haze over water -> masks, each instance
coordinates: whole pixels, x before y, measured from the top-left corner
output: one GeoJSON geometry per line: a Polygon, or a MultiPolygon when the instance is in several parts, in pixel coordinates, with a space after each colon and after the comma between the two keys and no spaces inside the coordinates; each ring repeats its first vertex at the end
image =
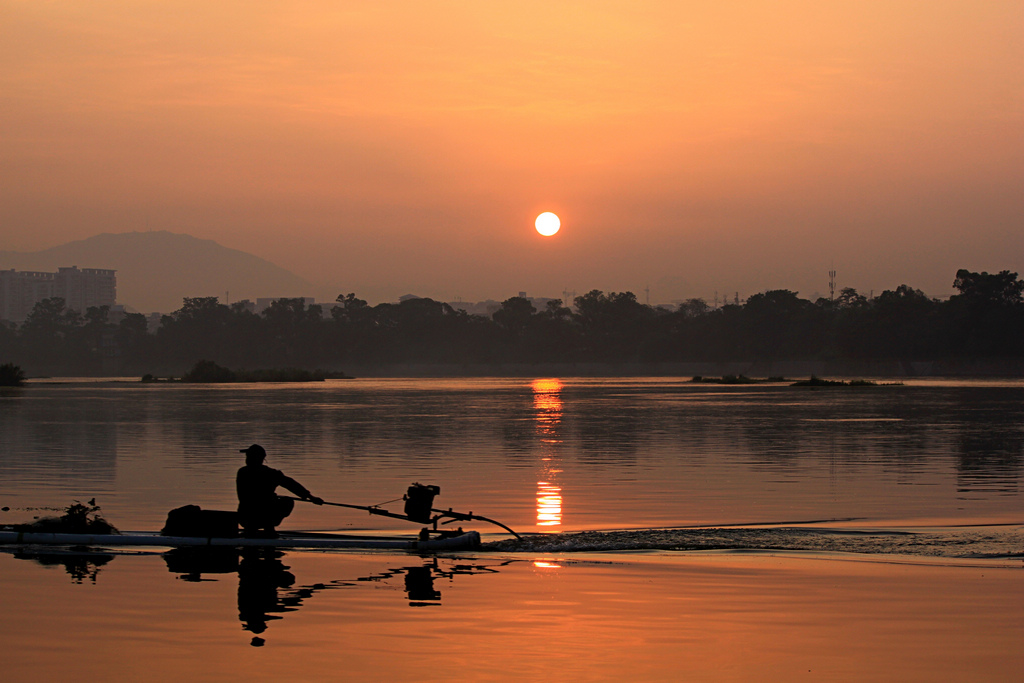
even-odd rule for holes
{"type": "MultiPolygon", "coordinates": [[[[482,552],[435,558],[381,552],[113,553],[25,548],[0,556],[6,586],[0,605],[10,680],[108,675],[151,680],[297,677],[311,679],[403,680],[547,676],[555,680],[676,679],[682,669],[698,680],[744,680],[763,674],[784,678],[817,673],[825,679],[1012,680],[1021,668],[1021,478],[1024,473],[1021,382],[929,382],[813,391],[781,385],[723,388],[673,379],[350,380],[311,385],[188,386],[99,381],[36,381],[0,396],[3,523],[23,521],[37,508],[96,498],[107,518],[123,529],[156,529],[170,508],[189,503],[230,510],[239,449],[254,441],[266,445],[271,463],[329,500],[369,505],[397,498],[413,480],[442,486],[434,505],[491,516],[526,534],[595,530],[554,544],[494,545],[482,552]],[[679,552],[704,547],[746,549],[737,553],[679,552]],[[651,527],[718,526],[659,532],[651,527]]],[[[353,511],[300,506],[282,528],[413,531],[408,525],[353,511]]],[[[473,523],[490,541],[501,530],[473,523]]]]}
{"type": "MultiPolygon", "coordinates": [[[[170,508],[187,503],[226,509],[234,506],[233,474],[239,465],[238,449],[256,441],[267,447],[270,464],[285,470],[328,500],[371,505],[401,495],[412,480],[442,485],[439,505],[473,509],[520,529],[544,531],[854,519],[870,523],[885,521],[962,523],[1018,521],[1024,437],[1020,429],[1022,385],[1018,380],[989,386],[968,382],[923,381],[904,386],[811,390],[779,385],[728,387],[671,379],[463,379],[328,381],[322,384],[209,386],[87,382],[54,385],[35,380],[22,395],[6,397],[0,471],[8,485],[6,505],[61,505],[70,497],[98,498],[112,517],[133,528],[155,528],[170,508]]],[[[299,509],[304,523],[366,526],[381,523],[358,513],[299,509]]]]}

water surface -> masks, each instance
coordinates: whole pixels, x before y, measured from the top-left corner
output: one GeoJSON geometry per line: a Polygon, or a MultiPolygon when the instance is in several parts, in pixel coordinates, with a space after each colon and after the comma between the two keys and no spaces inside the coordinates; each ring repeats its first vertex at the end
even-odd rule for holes
{"type": "MultiPolygon", "coordinates": [[[[398,499],[413,480],[442,486],[436,505],[491,516],[530,536],[523,544],[481,524],[488,544],[483,552],[435,557],[378,552],[198,553],[19,548],[0,553],[0,641],[5,645],[5,679],[188,679],[423,680],[542,678],[557,680],[795,680],[1015,680],[1022,668],[1022,475],[1024,471],[1024,383],[923,381],[899,386],[810,390],[780,385],[714,386],[673,379],[536,379],[330,381],[313,385],[200,386],[83,381],[36,382],[0,398],[0,523],[21,522],[76,500],[96,499],[108,519],[123,529],[159,529],[168,509],[189,503],[231,510],[240,449],[256,441],[268,448],[270,465],[282,469],[328,500],[371,505],[398,499]]],[[[409,525],[355,511],[301,505],[284,526],[295,529],[410,531],[409,525]]]]}
{"type": "MultiPolygon", "coordinates": [[[[1024,441],[1024,384],[959,383],[811,390],[780,385],[712,386],[671,379],[480,379],[332,381],[318,384],[213,386],[71,383],[35,385],[0,397],[2,504],[13,508],[66,504],[71,498],[96,498],[111,519],[124,528],[158,528],[168,509],[187,503],[228,510],[234,506],[233,476],[242,459],[237,450],[257,441],[269,450],[268,464],[282,469],[328,500],[369,505],[397,498],[413,480],[442,486],[437,505],[480,512],[526,532],[857,519],[865,523],[980,523],[1020,521],[1024,441]]],[[[384,522],[355,513],[301,508],[293,522],[312,527],[377,527],[384,522]]]]}

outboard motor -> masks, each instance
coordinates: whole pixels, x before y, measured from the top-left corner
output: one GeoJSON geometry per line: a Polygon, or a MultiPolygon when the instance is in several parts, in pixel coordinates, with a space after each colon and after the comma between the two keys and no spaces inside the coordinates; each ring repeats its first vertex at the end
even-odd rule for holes
{"type": "Polygon", "coordinates": [[[423,485],[419,483],[413,483],[408,489],[404,498],[405,502],[404,509],[405,515],[411,520],[420,523],[431,523],[431,512],[434,497],[440,493],[440,487],[432,485],[423,485]]]}

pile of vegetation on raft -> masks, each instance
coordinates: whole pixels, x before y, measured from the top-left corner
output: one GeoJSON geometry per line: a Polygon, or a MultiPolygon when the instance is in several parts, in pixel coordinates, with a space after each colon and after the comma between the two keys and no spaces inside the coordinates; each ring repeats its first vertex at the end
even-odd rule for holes
{"type": "Polygon", "coordinates": [[[58,517],[43,517],[29,524],[16,525],[12,528],[17,531],[39,533],[107,534],[116,534],[120,531],[98,514],[101,507],[95,504],[95,498],[86,503],[82,503],[76,500],[71,505],[64,509],[64,514],[58,517]]]}
{"type": "Polygon", "coordinates": [[[201,360],[193,366],[191,370],[181,378],[181,382],[192,383],[231,383],[235,382],[244,383],[267,382],[310,382],[323,381],[329,378],[347,378],[343,373],[333,373],[320,370],[311,371],[297,368],[290,368],[246,370],[233,370],[219,365],[213,361],[201,360]]]}
{"type": "Polygon", "coordinates": [[[778,383],[788,381],[783,377],[775,376],[762,379],[749,378],[741,374],[739,375],[726,375],[719,378],[712,377],[694,376],[691,381],[695,383],[723,384],[729,385],[768,383],[778,383]]]}

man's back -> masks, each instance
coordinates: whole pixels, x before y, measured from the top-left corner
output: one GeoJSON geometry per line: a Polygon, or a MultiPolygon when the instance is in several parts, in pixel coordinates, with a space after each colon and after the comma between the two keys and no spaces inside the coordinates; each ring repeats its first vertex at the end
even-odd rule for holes
{"type": "Polygon", "coordinates": [[[238,509],[239,521],[246,533],[253,533],[260,530],[270,532],[290,514],[294,506],[294,499],[276,496],[276,488],[280,486],[302,499],[319,505],[323,505],[323,500],[314,496],[302,485],[279,470],[268,467],[263,462],[266,456],[265,448],[254,443],[250,448],[240,450],[246,454],[246,465],[239,469],[236,476],[236,487],[239,503],[238,509]]]}
{"type": "Polygon", "coordinates": [[[255,504],[264,504],[275,499],[275,489],[279,486],[283,486],[288,478],[279,470],[274,469],[262,464],[247,464],[239,469],[236,478],[236,488],[240,505],[255,504]]]}

